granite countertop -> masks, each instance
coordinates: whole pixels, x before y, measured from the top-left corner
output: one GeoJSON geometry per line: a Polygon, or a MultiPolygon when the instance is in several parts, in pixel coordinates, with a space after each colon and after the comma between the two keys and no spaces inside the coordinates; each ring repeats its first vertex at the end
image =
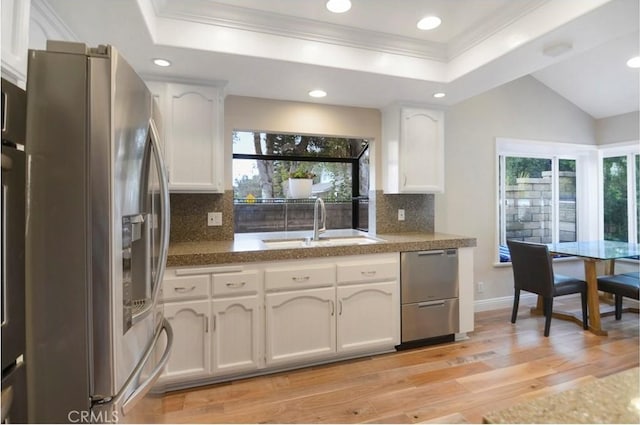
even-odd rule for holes
{"type": "Polygon", "coordinates": [[[269,247],[263,241],[301,239],[310,236],[310,231],[280,232],[235,234],[235,240],[187,242],[171,243],[169,249],[167,266],[191,266],[279,260],[290,260],[306,258],[369,254],[380,253],[466,247],[476,247],[476,238],[440,233],[407,233],[370,235],[364,232],[348,229],[343,230],[329,230],[321,235],[322,238],[343,238],[365,236],[379,240],[375,243],[363,245],[304,247],[295,248],[269,247]]]}
{"type": "Polygon", "coordinates": [[[638,367],[581,385],[577,388],[539,398],[513,406],[507,409],[490,413],[483,418],[483,423],[631,423],[636,424],[640,423],[640,371],[638,367]]]}

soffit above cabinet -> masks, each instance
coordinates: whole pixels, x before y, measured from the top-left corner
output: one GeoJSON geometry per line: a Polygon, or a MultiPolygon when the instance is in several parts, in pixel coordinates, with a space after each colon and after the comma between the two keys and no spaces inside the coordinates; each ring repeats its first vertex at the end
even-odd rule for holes
{"type": "MultiPolygon", "coordinates": [[[[78,38],[91,44],[108,42],[116,45],[142,74],[188,79],[195,82],[228,80],[228,94],[302,101],[311,101],[307,94],[311,85],[322,86],[330,95],[321,102],[333,104],[381,108],[395,101],[426,102],[436,91],[445,91],[447,96],[434,102],[450,105],[510,81],[582,55],[594,48],[635,34],[637,56],[638,0],[455,0],[404,0],[400,3],[393,0],[352,0],[353,7],[348,13],[338,15],[327,12],[324,0],[147,0],[125,1],[87,0],[80,2],[68,0],[46,0],[78,38]],[[418,19],[426,14],[439,14],[444,24],[430,32],[420,32],[415,25],[418,19]],[[545,49],[561,41],[572,45],[567,53],[553,58],[542,53],[545,49]],[[151,62],[152,57],[168,57],[174,64],[169,69],[157,70],[151,62]]],[[[609,71],[603,75],[600,69],[587,87],[622,81],[609,71]]],[[[617,98],[604,99],[600,95],[598,102],[616,104],[617,98]]],[[[619,105],[617,110],[610,108],[597,114],[622,113],[619,105]]],[[[555,90],[561,83],[554,81],[550,88],[555,90]]],[[[634,85],[626,93],[638,93],[634,85]]]]}

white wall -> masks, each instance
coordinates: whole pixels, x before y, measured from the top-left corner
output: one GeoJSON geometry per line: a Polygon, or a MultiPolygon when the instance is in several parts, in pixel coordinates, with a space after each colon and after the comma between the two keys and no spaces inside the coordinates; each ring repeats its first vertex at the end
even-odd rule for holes
{"type": "MultiPolygon", "coordinates": [[[[339,106],[248,97],[234,96],[227,96],[225,100],[225,122],[224,126],[225,158],[232,158],[232,134],[234,130],[247,130],[318,135],[332,135],[337,136],[369,139],[375,143],[380,140],[381,122],[381,112],[376,109],[339,106]]],[[[232,175],[232,161],[226,161],[225,174],[226,189],[231,191],[233,182],[232,175]]],[[[371,145],[370,160],[375,163],[375,146],[371,145]]],[[[375,171],[370,170],[370,181],[375,183],[375,171]]]]}
{"type": "Polygon", "coordinates": [[[637,111],[629,113],[601,119],[595,121],[596,140],[598,144],[606,144],[629,141],[636,141],[640,140],[640,112],[637,111]]]}
{"type": "MultiPolygon", "coordinates": [[[[484,293],[475,295],[477,300],[508,296],[513,293],[512,272],[510,266],[494,267],[497,238],[497,189],[495,139],[499,137],[596,145],[595,125],[592,117],[533,78],[527,76],[457,104],[448,110],[445,121],[445,193],[435,196],[435,231],[477,237],[474,264],[475,282],[484,281],[484,293]]],[[[558,264],[558,271],[578,276],[584,273],[581,261],[558,264]]]]}

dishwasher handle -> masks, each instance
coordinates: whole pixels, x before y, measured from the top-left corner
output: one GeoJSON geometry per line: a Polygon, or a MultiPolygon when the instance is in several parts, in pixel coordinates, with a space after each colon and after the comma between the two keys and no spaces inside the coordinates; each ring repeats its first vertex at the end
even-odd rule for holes
{"type": "Polygon", "coordinates": [[[418,308],[431,307],[441,307],[445,306],[445,301],[443,300],[438,300],[434,301],[430,301],[422,302],[418,303],[418,308]]]}
{"type": "Polygon", "coordinates": [[[442,255],[446,252],[443,250],[431,250],[429,251],[421,251],[417,252],[417,255],[420,256],[431,256],[442,255]]]}

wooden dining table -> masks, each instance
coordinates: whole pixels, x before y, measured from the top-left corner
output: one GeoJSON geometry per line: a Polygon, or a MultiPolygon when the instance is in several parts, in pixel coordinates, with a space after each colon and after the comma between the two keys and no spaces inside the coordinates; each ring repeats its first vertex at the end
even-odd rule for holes
{"type": "MultiPolygon", "coordinates": [[[[588,312],[589,330],[597,335],[607,335],[606,330],[602,329],[601,323],[600,300],[598,289],[596,265],[600,262],[606,262],[604,273],[608,275],[614,274],[615,268],[615,260],[623,258],[630,258],[640,256],[639,244],[633,243],[605,240],[592,240],[594,241],[563,242],[547,244],[550,253],[555,254],[582,258],[584,262],[585,275],[585,279],[588,289],[588,312]]],[[[576,320],[575,315],[572,320],[576,320]]]]}

